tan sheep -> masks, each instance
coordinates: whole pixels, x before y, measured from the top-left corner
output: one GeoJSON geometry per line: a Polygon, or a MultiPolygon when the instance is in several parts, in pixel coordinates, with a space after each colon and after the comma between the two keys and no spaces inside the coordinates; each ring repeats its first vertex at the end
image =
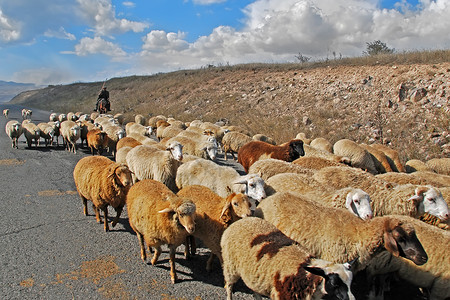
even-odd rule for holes
{"type": "Polygon", "coordinates": [[[371,144],[371,147],[383,152],[386,156],[388,159],[389,164],[390,164],[393,171],[398,172],[404,172],[406,171],[404,166],[401,161],[400,158],[398,151],[395,150],[385,145],[379,144],[371,144]]]}
{"type": "Polygon", "coordinates": [[[139,114],[138,114],[136,115],[135,116],[135,123],[139,124],[144,126],[146,123],[146,119],[143,115],[139,114]]]}
{"type": "Polygon", "coordinates": [[[175,267],[175,256],[176,248],[185,241],[188,235],[194,233],[195,227],[196,206],[191,200],[187,200],[174,194],[162,183],[149,179],[138,182],[132,186],[128,193],[126,202],[130,225],[136,233],[140,245],[141,259],[146,262],[146,256],[145,243],[149,249],[153,246],[156,250],[150,264],[155,265],[162,251],[160,246],[167,244],[170,250],[169,255],[171,282],[175,283],[177,279],[175,267]]]}
{"type": "Polygon", "coordinates": [[[273,145],[276,145],[276,143],[274,139],[265,135],[261,134],[255,134],[254,136],[253,134],[252,140],[258,141],[262,141],[273,145]]]}
{"type": "Polygon", "coordinates": [[[334,264],[328,261],[314,258],[309,251],[285,235],[273,225],[264,220],[256,218],[245,218],[232,224],[224,233],[221,241],[223,260],[223,270],[228,300],[232,300],[232,287],[240,277],[247,286],[255,292],[255,299],[261,298],[262,295],[275,299],[355,299],[350,290],[351,281],[353,276],[350,270],[352,264],[334,264]]]}
{"type": "Polygon", "coordinates": [[[40,137],[40,131],[39,127],[35,124],[26,119],[22,122],[22,125],[23,133],[27,141],[28,148],[31,148],[33,139],[35,143],[35,147],[38,147],[38,145],[40,137]]]}
{"type": "Polygon", "coordinates": [[[98,155],[102,155],[103,150],[106,148],[108,140],[107,135],[107,134],[99,129],[93,129],[88,131],[86,138],[87,140],[87,144],[91,151],[91,153],[93,156],[96,149],[98,155]]]}
{"type": "Polygon", "coordinates": [[[333,146],[333,150],[334,154],[344,156],[350,158],[351,166],[362,169],[368,172],[373,174],[377,174],[377,170],[376,170],[374,162],[369,152],[363,148],[353,141],[347,139],[343,139],[336,142],[333,146]]]}
{"type": "Polygon", "coordinates": [[[45,147],[51,146],[53,142],[53,140],[55,133],[54,127],[47,123],[43,122],[44,123],[40,123],[37,125],[40,131],[40,137],[42,137],[43,138],[45,143],[45,147]]]}
{"type": "Polygon", "coordinates": [[[368,221],[362,220],[346,210],[323,206],[293,194],[280,192],[266,198],[259,204],[254,215],[263,218],[274,225],[287,236],[303,245],[317,257],[339,263],[343,263],[358,258],[358,265],[355,271],[362,270],[375,255],[383,251],[388,251],[397,257],[401,256],[412,261],[416,264],[423,265],[427,260],[427,255],[416,236],[413,226],[394,217],[387,216],[374,218],[368,221]],[[408,251],[398,251],[404,249],[407,245],[408,251]],[[320,219],[324,222],[316,222],[320,219]]]}
{"type": "Polygon", "coordinates": [[[440,187],[450,186],[450,176],[438,174],[433,172],[423,171],[418,171],[411,173],[401,173],[393,172],[382,174],[375,175],[376,177],[386,181],[398,184],[403,184],[426,185],[431,185],[439,188],[440,187]]]}
{"type": "Polygon", "coordinates": [[[307,168],[291,163],[280,160],[274,159],[266,159],[257,161],[249,168],[248,173],[251,174],[258,174],[265,182],[269,178],[277,174],[282,173],[294,173],[303,174],[311,176],[315,173],[313,171],[307,168]]]}
{"type": "Polygon", "coordinates": [[[310,145],[311,141],[313,141],[309,138],[307,138],[305,133],[301,132],[297,134],[295,138],[296,139],[302,140],[304,143],[305,144],[310,145]]]}
{"type": "Polygon", "coordinates": [[[378,174],[389,172],[393,171],[390,165],[387,156],[384,154],[385,153],[374,148],[369,145],[365,144],[361,143],[363,144],[358,144],[366,150],[371,154],[373,160],[378,174]]]}
{"type": "Polygon", "coordinates": [[[77,151],[76,141],[80,138],[81,134],[81,128],[73,121],[67,120],[62,122],[61,123],[61,134],[63,138],[63,142],[67,150],[71,152],[76,153],[77,151]]]}
{"type": "Polygon", "coordinates": [[[108,205],[112,206],[115,210],[117,214],[111,224],[114,228],[118,221],[126,201],[126,196],[131,185],[132,181],[130,170],[124,165],[118,164],[103,156],[91,156],[80,159],[74,168],[73,175],[76,187],[84,206],[84,214],[88,216],[87,201],[92,201],[98,224],[101,220],[99,210],[102,210],[104,215],[104,230],[109,232],[108,219],[108,205]]]}
{"type": "Polygon", "coordinates": [[[426,165],[426,163],[421,161],[422,160],[414,159],[410,159],[412,160],[408,160],[405,164],[405,171],[408,173],[412,173],[418,171],[423,171],[434,172],[431,168],[426,165]]]}
{"type": "Polygon", "coordinates": [[[450,175],[450,158],[446,157],[444,158],[437,158],[431,159],[426,162],[426,165],[430,168],[435,172],[439,174],[446,175],[450,175]]]}
{"type": "Polygon", "coordinates": [[[11,139],[12,143],[12,148],[14,148],[18,149],[18,140],[21,135],[22,135],[23,131],[22,126],[19,122],[15,120],[10,120],[12,121],[8,121],[5,127],[5,131],[9,138],[11,139]]]}
{"type": "Polygon", "coordinates": [[[325,151],[329,153],[333,153],[333,146],[327,139],[320,137],[319,137],[312,140],[309,145],[314,148],[320,150],[325,151]]]}
{"type": "Polygon", "coordinates": [[[337,162],[326,159],[320,157],[310,156],[305,156],[297,159],[292,162],[292,163],[308,169],[314,170],[318,170],[324,168],[324,167],[337,166],[342,166],[342,163],[337,162]]]}
{"type": "Polygon", "coordinates": [[[348,165],[350,165],[350,160],[348,157],[337,155],[318,149],[314,148],[309,145],[304,145],[305,157],[317,157],[321,158],[340,163],[348,165]]]}
{"type": "Polygon", "coordinates": [[[133,148],[137,146],[141,145],[143,144],[135,139],[135,138],[127,136],[119,140],[116,145],[116,151],[123,147],[129,147],[133,148]]]}
{"type": "Polygon", "coordinates": [[[238,220],[245,217],[251,216],[250,202],[247,196],[240,193],[233,193],[223,198],[218,195],[205,186],[196,185],[192,185],[181,189],[177,194],[180,197],[192,200],[196,206],[196,219],[195,217],[196,228],[193,236],[201,240],[212,251],[206,267],[206,271],[211,271],[214,256],[218,257],[222,266],[222,260],[220,242],[223,232],[229,225],[238,220]]]}
{"type": "Polygon", "coordinates": [[[118,163],[122,164],[127,165],[126,158],[130,150],[134,148],[133,147],[125,146],[123,147],[122,147],[116,151],[116,157],[115,161],[118,163]]]}
{"type": "Polygon", "coordinates": [[[253,139],[249,136],[239,132],[235,131],[231,131],[227,133],[223,136],[222,142],[222,146],[224,153],[224,159],[227,160],[227,153],[231,154],[233,159],[236,160],[235,155],[236,154],[238,153],[240,148],[244,145],[252,141],[253,139]]]}
{"type": "Polygon", "coordinates": [[[9,118],[9,114],[10,110],[8,109],[3,109],[3,115],[7,120],[9,118]]]}

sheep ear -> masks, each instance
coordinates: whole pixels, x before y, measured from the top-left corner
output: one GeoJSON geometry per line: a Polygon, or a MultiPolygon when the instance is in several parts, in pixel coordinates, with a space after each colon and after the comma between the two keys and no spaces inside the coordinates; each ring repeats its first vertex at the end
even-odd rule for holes
{"type": "Polygon", "coordinates": [[[242,178],[234,182],[232,183],[234,184],[247,184],[248,182],[249,181],[245,178],[242,178]]]}
{"type": "Polygon", "coordinates": [[[158,212],[159,213],[167,213],[176,212],[171,208],[170,207],[165,209],[164,209],[158,212]]]}
{"type": "Polygon", "coordinates": [[[228,223],[231,219],[231,213],[229,211],[231,208],[231,202],[228,202],[223,208],[221,213],[220,218],[224,223],[228,223]]]}
{"type": "Polygon", "coordinates": [[[386,249],[396,257],[400,256],[399,255],[399,251],[396,240],[394,238],[392,235],[392,232],[389,232],[385,231],[384,234],[384,245],[386,249]]]}
{"type": "Polygon", "coordinates": [[[345,268],[349,269],[347,270],[352,270],[352,266],[353,268],[354,264],[355,266],[359,258],[359,256],[357,257],[352,260],[345,263],[344,264],[345,268]]]}
{"type": "Polygon", "coordinates": [[[318,267],[306,266],[302,268],[306,269],[305,270],[315,275],[317,275],[325,278],[327,276],[324,271],[324,270],[318,267]]]}
{"type": "Polygon", "coordinates": [[[352,198],[352,194],[353,193],[349,192],[346,197],[346,204],[345,204],[347,209],[352,210],[352,205],[353,201],[352,198]]]}
{"type": "Polygon", "coordinates": [[[417,187],[415,191],[415,195],[421,197],[423,197],[425,192],[429,191],[428,190],[428,188],[423,186],[419,187],[417,187]]]}

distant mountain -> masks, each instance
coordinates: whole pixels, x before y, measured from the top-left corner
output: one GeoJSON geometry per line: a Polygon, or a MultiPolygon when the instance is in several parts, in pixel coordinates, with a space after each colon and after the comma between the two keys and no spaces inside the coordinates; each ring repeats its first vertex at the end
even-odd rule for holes
{"type": "Polygon", "coordinates": [[[31,83],[18,83],[10,81],[1,81],[0,79],[0,102],[5,102],[9,101],[21,92],[33,89],[39,88],[39,87],[31,83]]]}

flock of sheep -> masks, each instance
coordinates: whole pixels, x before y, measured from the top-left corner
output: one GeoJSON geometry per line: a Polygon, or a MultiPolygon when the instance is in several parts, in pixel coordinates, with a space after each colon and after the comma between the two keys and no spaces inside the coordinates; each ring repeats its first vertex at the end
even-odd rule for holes
{"type": "Polygon", "coordinates": [[[310,139],[301,133],[291,140],[277,146],[273,139],[261,134],[253,136],[240,127],[195,120],[187,123],[162,116],[147,118],[136,114],[134,122],[125,123],[123,114],[107,115],[74,113],[51,115],[48,123],[33,124],[30,111],[21,123],[14,120],[7,122],[6,131],[12,141],[12,147],[17,148],[17,140],[23,132],[30,148],[42,138],[48,148],[61,136],[67,151],[76,152],[80,144],[90,148],[92,155],[79,160],[72,175],[83,204],[84,214],[88,215],[87,202],[91,200],[98,224],[103,213],[104,231],[109,231],[108,206],[115,208],[116,215],[111,224],[114,228],[126,205],[130,225],[137,235],[142,261],[147,259],[146,248],[154,252],[151,263],[157,263],[163,245],[168,245],[171,282],[176,283],[175,249],[184,243],[186,259],[195,253],[197,238],[212,252],[205,269],[212,271],[213,258],[217,257],[223,269],[227,298],[232,299],[232,286],[240,277],[258,298],[261,294],[276,299],[377,299],[400,297],[407,298],[450,299],[450,234],[448,230],[450,186],[450,158],[435,159],[425,162],[412,160],[403,165],[396,151],[384,145],[359,144],[347,139],[340,140],[333,144],[322,138],[310,139]],[[245,175],[222,163],[218,153],[226,160],[229,152],[244,167],[245,175]],[[115,160],[101,155],[107,150],[115,160]]]}

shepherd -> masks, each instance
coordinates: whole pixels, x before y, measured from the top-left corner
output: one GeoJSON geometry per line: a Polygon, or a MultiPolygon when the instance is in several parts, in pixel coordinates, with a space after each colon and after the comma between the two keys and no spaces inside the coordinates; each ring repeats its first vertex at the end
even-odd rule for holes
{"type": "Polygon", "coordinates": [[[96,102],[96,107],[94,110],[94,111],[98,111],[99,107],[98,106],[102,99],[104,99],[106,102],[106,109],[107,111],[111,111],[110,106],[109,95],[109,91],[107,91],[107,89],[106,84],[105,86],[106,80],[103,84],[102,88],[98,96],[97,103],[96,102]]]}

